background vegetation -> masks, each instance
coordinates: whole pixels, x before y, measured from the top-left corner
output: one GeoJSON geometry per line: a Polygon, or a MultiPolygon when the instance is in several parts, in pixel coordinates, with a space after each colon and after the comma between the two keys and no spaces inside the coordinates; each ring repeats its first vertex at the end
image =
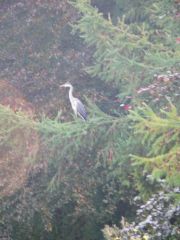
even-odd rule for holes
{"type": "Polygon", "coordinates": [[[0,237],[17,240],[24,239],[42,240],[61,239],[65,240],[136,239],[178,239],[180,234],[179,224],[180,210],[179,206],[180,168],[180,82],[179,66],[180,52],[179,38],[180,34],[179,23],[179,2],[172,0],[129,1],[119,0],[106,1],[108,0],[45,1],[0,1],[0,9],[2,28],[0,62],[1,73],[0,94],[0,237]],[[84,122],[72,116],[67,97],[58,86],[68,80],[72,82],[79,97],[84,98],[89,114],[88,121],[84,122]]]}

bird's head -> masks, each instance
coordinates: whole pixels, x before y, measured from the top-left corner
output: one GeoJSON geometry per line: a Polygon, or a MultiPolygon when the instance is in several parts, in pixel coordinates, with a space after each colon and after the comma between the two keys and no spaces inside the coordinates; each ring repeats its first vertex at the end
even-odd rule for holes
{"type": "Polygon", "coordinates": [[[65,88],[69,87],[70,89],[72,86],[73,85],[68,82],[67,82],[64,84],[60,85],[61,88],[65,87],[65,88]]]}

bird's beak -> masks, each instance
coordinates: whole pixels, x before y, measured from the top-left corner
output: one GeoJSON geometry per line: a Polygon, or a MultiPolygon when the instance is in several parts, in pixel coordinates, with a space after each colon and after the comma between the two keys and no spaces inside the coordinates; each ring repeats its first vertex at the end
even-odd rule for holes
{"type": "Polygon", "coordinates": [[[62,88],[64,87],[64,84],[63,84],[58,87],[62,88]]]}

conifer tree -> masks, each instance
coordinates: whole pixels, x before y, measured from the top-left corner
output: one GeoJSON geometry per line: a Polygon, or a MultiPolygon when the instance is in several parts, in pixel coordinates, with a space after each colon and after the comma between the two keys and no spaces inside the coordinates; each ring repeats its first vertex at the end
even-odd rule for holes
{"type": "Polygon", "coordinates": [[[93,76],[97,76],[104,81],[115,83],[122,90],[123,85],[126,93],[130,91],[131,93],[136,86],[149,81],[155,73],[162,72],[166,69],[176,67],[179,57],[178,45],[175,40],[179,33],[173,30],[177,28],[177,23],[174,19],[176,12],[176,6],[173,5],[172,1],[147,1],[142,4],[142,1],[133,1],[132,6],[130,3],[126,5],[123,1],[116,1],[115,9],[122,8],[118,13],[114,14],[118,20],[114,25],[110,14],[108,18],[104,18],[103,13],[98,11],[98,9],[91,6],[90,1],[83,1],[77,0],[73,5],[80,11],[82,15],[73,30],[79,31],[81,36],[89,46],[95,47],[95,51],[93,56],[92,65],[87,68],[87,72],[93,76]],[[141,16],[138,17],[138,11],[141,16]]]}
{"type": "Polygon", "coordinates": [[[151,108],[146,105],[139,108],[139,110],[132,112],[130,117],[135,123],[134,128],[136,133],[142,136],[142,145],[148,145],[148,150],[145,156],[132,156],[134,160],[136,165],[143,165],[145,170],[147,171],[146,174],[151,174],[152,179],[160,180],[162,178],[166,180],[169,185],[176,186],[180,186],[180,130],[180,117],[177,112],[176,107],[169,102],[169,111],[160,110],[160,116],[155,113],[151,108]]]}

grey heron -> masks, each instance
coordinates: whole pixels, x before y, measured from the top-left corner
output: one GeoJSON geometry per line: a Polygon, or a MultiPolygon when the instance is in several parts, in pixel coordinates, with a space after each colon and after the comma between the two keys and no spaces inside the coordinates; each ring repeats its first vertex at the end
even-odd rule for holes
{"type": "Polygon", "coordinates": [[[62,85],[59,86],[62,87],[69,88],[69,99],[73,110],[76,116],[79,116],[81,119],[86,120],[87,120],[87,113],[85,108],[82,102],[77,98],[76,98],[72,95],[73,91],[73,87],[70,83],[66,83],[62,85]]]}

